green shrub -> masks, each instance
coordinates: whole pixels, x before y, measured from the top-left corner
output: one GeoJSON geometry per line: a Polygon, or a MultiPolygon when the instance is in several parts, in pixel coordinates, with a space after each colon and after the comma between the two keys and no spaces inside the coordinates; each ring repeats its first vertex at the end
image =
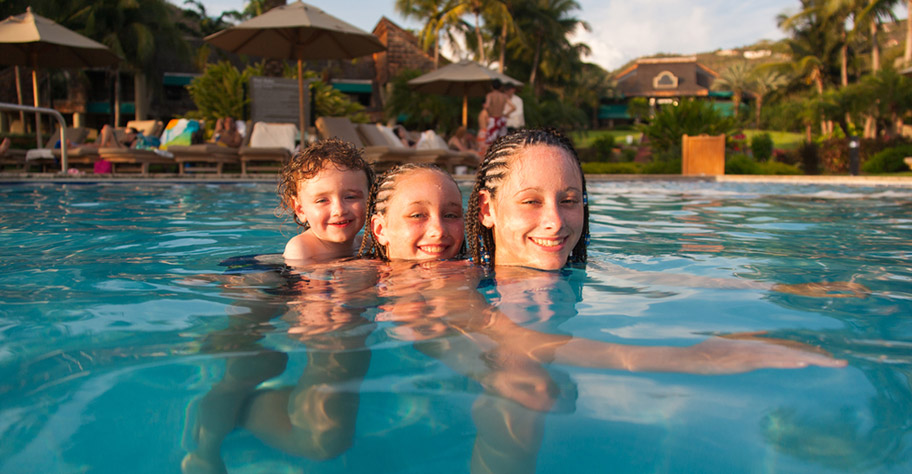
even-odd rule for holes
{"type": "Polygon", "coordinates": [[[603,135],[592,142],[591,148],[597,152],[599,159],[595,161],[612,161],[613,155],[613,151],[615,144],[615,137],[612,135],[603,135]]]}
{"type": "Polygon", "coordinates": [[[902,145],[900,146],[886,149],[875,154],[863,164],[862,170],[867,173],[889,173],[907,171],[910,170],[903,158],[912,156],[912,145],[902,145]]]}
{"type": "Polygon", "coordinates": [[[758,169],[758,174],[767,175],[801,175],[802,173],[800,169],[796,166],[784,163],[772,161],[761,163],[757,163],[758,169]]]}
{"type": "Polygon", "coordinates": [[[750,145],[754,159],[759,162],[765,162],[772,156],[774,144],[771,136],[767,133],[762,133],[752,137],[751,140],[750,145]]]}
{"type": "Polygon", "coordinates": [[[679,156],[678,158],[670,158],[662,160],[653,161],[645,165],[642,169],[642,173],[647,174],[671,174],[680,175],[682,172],[682,160],[679,156]]]}
{"type": "Polygon", "coordinates": [[[654,153],[670,158],[674,156],[680,156],[681,139],[684,134],[691,136],[706,134],[710,135],[729,134],[735,127],[735,121],[730,117],[724,116],[708,102],[699,100],[681,100],[677,106],[666,106],[661,108],[649,125],[643,127],[643,132],[648,138],[654,153]],[[666,154],[661,152],[670,152],[666,154]]]}
{"type": "Polygon", "coordinates": [[[734,154],[726,159],[725,164],[725,174],[759,174],[759,170],[758,163],[749,157],[743,154],[734,154]]]}
{"type": "Polygon", "coordinates": [[[228,61],[222,61],[208,65],[202,75],[194,79],[187,87],[190,96],[198,109],[186,115],[193,118],[203,119],[212,124],[220,117],[233,117],[239,119],[245,119],[244,110],[249,105],[250,99],[245,91],[251,77],[263,75],[263,63],[247,66],[242,72],[228,61]]]}
{"type": "Polygon", "coordinates": [[[637,149],[632,147],[625,147],[621,149],[621,156],[620,160],[623,162],[633,162],[637,155],[637,149]]]}
{"type": "Polygon", "coordinates": [[[585,174],[637,174],[641,173],[641,166],[636,163],[618,163],[596,162],[590,162],[586,163],[582,163],[582,169],[585,174]]]}

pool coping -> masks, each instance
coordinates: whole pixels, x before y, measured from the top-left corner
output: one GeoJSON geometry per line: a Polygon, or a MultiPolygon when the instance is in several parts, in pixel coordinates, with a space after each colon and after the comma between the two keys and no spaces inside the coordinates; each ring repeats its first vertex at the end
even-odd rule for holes
{"type": "MultiPolygon", "coordinates": [[[[587,182],[611,182],[638,181],[647,182],[658,181],[742,183],[771,183],[803,185],[899,186],[904,187],[912,187],[912,176],[846,176],[818,175],[814,176],[794,175],[779,176],[761,175],[732,175],[702,176],[622,174],[586,174],[587,182]]],[[[31,183],[78,183],[82,184],[105,183],[127,183],[150,182],[181,183],[226,183],[277,183],[279,176],[275,174],[242,176],[238,174],[208,175],[153,174],[147,175],[124,174],[104,175],[87,174],[69,175],[57,173],[0,173],[0,184],[31,183]]],[[[474,181],[474,175],[453,175],[457,181],[474,181]]]]}

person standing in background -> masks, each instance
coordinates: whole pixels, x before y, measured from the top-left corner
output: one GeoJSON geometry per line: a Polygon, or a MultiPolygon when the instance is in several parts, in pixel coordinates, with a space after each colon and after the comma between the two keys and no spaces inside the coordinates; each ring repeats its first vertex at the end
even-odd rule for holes
{"type": "Polygon", "coordinates": [[[505,87],[505,92],[514,108],[512,112],[508,113],[506,123],[508,133],[525,127],[524,111],[522,98],[516,94],[516,84],[507,84],[505,87]]]}

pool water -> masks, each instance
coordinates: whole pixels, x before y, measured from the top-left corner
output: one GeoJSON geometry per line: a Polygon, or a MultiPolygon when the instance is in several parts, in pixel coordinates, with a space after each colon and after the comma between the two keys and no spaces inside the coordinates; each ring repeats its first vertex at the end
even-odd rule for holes
{"type": "Polygon", "coordinates": [[[676,182],[590,183],[591,229],[590,264],[556,273],[506,271],[482,275],[461,265],[383,267],[365,261],[287,271],[272,258],[296,230],[291,221],[276,216],[275,186],[260,184],[141,184],[0,184],[0,473],[40,472],[157,473],[217,470],[222,462],[228,472],[360,472],[453,473],[495,471],[660,473],[809,472],[912,473],[912,189],[676,182]],[[631,371],[594,364],[535,363],[504,350],[483,329],[494,311],[525,335],[582,339],[633,346],[693,346],[713,335],[764,331],[767,337],[815,346],[849,363],[845,368],[764,369],[725,375],[631,371]],[[814,282],[853,282],[868,289],[862,297],[806,296],[776,289],[814,282]]]}

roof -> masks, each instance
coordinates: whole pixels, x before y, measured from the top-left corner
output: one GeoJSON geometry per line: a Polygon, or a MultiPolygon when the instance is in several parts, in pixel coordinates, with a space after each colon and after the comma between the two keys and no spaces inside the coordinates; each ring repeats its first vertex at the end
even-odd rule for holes
{"type": "Polygon", "coordinates": [[[695,56],[680,57],[642,58],[615,75],[619,92],[625,96],[662,97],[672,97],[705,96],[709,95],[712,83],[719,75],[711,69],[699,63],[695,56]]]}

